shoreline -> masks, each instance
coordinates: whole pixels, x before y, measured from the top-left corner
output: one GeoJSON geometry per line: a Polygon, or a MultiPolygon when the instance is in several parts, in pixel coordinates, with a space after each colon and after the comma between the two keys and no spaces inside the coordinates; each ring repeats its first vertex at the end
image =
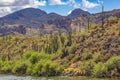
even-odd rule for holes
{"type": "Polygon", "coordinates": [[[67,76],[69,75],[62,76],[64,75],[60,76],[62,75],[54,76],[41,76],[33,75],[21,74],[15,74],[7,73],[9,74],[1,73],[0,72],[0,77],[1,75],[5,75],[10,76],[8,75],[14,76],[21,77],[19,76],[24,77],[29,77],[27,76],[36,77],[67,77],[65,78],[69,77],[73,78],[71,77],[75,78],[74,77],[87,78],[95,78],[104,79],[102,78],[107,79],[120,79],[120,77],[98,77],[86,76],[67,76]]]}

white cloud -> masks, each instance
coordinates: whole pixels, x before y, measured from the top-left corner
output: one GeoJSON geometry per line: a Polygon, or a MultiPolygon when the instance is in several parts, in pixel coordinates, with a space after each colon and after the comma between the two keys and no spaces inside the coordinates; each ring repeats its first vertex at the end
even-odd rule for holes
{"type": "Polygon", "coordinates": [[[75,5],[74,3],[74,8],[80,8],[81,5],[76,3],[75,5]]]}
{"type": "Polygon", "coordinates": [[[6,6],[4,7],[9,6],[20,6],[31,5],[32,3],[32,5],[45,6],[46,4],[46,0],[0,0],[0,7],[6,6]]]}
{"type": "Polygon", "coordinates": [[[15,2],[15,0],[0,0],[0,5],[7,5],[11,4],[15,2]]]}
{"type": "Polygon", "coordinates": [[[12,13],[12,9],[9,7],[0,7],[0,17],[1,17],[10,13],[12,13]]]}
{"type": "Polygon", "coordinates": [[[62,0],[49,0],[49,4],[52,5],[66,5],[66,3],[61,1],[62,0]]]}
{"type": "Polygon", "coordinates": [[[41,6],[45,6],[46,5],[46,1],[44,0],[40,0],[42,1],[35,1],[35,5],[41,6]]]}
{"type": "Polygon", "coordinates": [[[80,4],[78,2],[77,4],[75,0],[68,0],[67,4],[71,6],[73,6],[73,8],[79,8],[80,6],[80,4]]]}
{"type": "Polygon", "coordinates": [[[38,8],[40,6],[45,6],[46,4],[46,0],[39,0],[41,1],[35,0],[31,0],[28,2],[30,3],[22,6],[20,7],[25,8],[30,8],[28,7],[38,8]]]}
{"type": "Polygon", "coordinates": [[[16,0],[0,0],[0,2],[4,3],[9,2],[7,3],[12,3],[16,0]]]}
{"type": "Polygon", "coordinates": [[[83,7],[86,8],[94,8],[99,6],[99,4],[91,2],[90,2],[87,0],[82,0],[83,7]]]}

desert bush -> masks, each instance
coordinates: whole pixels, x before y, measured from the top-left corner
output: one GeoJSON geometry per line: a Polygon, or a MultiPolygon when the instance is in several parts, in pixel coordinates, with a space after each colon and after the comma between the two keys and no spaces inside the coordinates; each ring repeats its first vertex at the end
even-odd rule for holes
{"type": "Polygon", "coordinates": [[[92,74],[93,76],[98,77],[102,77],[106,76],[107,71],[107,67],[103,64],[105,63],[100,62],[96,64],[93,69],[92,74]]]}
{"type": "Polygon", "coordinates": [[[74,54],[76,50],[79,45],[80,44],[73,43],[68,49],[68,53],[70,54],[74,54]]]}
{"type": "Polygon", "coordinates": [[[120,68],[120,56],[115,56],[111,58],[106,62],[106,67],[107,65],[108,69],[112,69],[116,67],[117,69],[117,67],[120,68]]]}
{"type": "Polygon", "coordinates": [[[80,67],[80,70],[84,71],[80,73],[84,73],[82,75],[86,76],[90,76],[92,73],[92,69],[93,69],[95,65],[95,61],[94,63],[91,59],[90,61],[84,61],[80,67]]]}
{"type": "Polygon", "coordinates": [[[81,56],[77,55],[74,57],[73,56],[72,63],[76,62],[81,59],[81,56]]]}
{"type": "Polygon", "coordinates": [[[34,64],[38,62],[40,58],[40,55],[37,53],[33,53],[29,59],[32,64],[34,64]]]}
{"type": "Polygon", "coordinates": [[[110,58],[106,63],[106,65],[108,69],[108,74],[109,72],[108,76],[119,76],[120,78],[120,56],[114,56],[110,58]]]}
{"type": "Polygon", "coordinates": [[[100,62],[102,58],[102,54],[100,53],[95,53],[93,56],[93,61],[97,63],[98,62],[100,62]]]}
{"type": "Polygon", "coordinates": [[[108,20],[112,22],[113,21],[117,20],[117,17],[111,16],[110,16],[108,20]]]}
{"type": "Polygon", "coordinates": [[[82,58],[83,60],[87,60],[92,58],[92,53],[88,52],[82,54],[82,58]]]}
{"type": "Polygon", "coordinates": [[[29,59],[31,57],[32,53],[31,51],[26,51],[28,52],[23,53],[22,58],[25,60],[29,59]]]}
{"type": "Polygon", "coordinates": [[[74,58],[74,54],[70,54],[67,56],[67,60],[70,60],[68,61],[72,60],[73,56],[74,58]]]}
{"type": "Polygon", "coordinates": [[[12,63],[13,65],[12,61],[3,61],[5,62],[1,62],[1,71],[4,73],[10,73],[12,68],[12,63]]]}
{"type": "Polygon", "coordinates": [[[22,60],[18,61],[14,64],[14,66],[12,70],[13,73],[22,74],[26,74],[26,72],[27,68],[31,65],[29,61],[20,61],[22,60]]]}
{"type": "Polygon", "coordinates": [[[56,63],[49,60],[40,60],[39,62],[35,64],[32,72],[34,75],[45,76],[52,76],[59,75],[62,71],[59,65],[56,63]]]}

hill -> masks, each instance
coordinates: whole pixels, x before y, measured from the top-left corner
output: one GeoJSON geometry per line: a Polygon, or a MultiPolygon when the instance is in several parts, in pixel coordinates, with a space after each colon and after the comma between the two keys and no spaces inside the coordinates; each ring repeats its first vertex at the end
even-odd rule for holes
{"type": "Polygon", "coordinates": [[[65,35],[64,35],[60,30],[58,35],[57,35],[53,33],[40,36],[35,36],[31,37],[25,36],[5,36],[0,38],[0,72],[2,73],[23,74],[29,75],[46,76],[65,75],[72,76],[83,76],[104,77],[120,77],[120,26],[120,18],[115,17],[111,16],[108,20],[109,21],[105,21],[104,26],[101,26],[101,24],[95,24],[90,27],[85,29],[81,32],[72,33],[70,32],[65,35]]]}

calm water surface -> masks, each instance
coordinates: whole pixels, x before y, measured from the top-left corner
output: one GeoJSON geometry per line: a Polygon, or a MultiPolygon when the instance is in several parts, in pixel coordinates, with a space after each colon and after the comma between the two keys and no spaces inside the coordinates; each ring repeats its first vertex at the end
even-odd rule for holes
{"type": "Polygon", "coordinates": [[[98,79],[100,78],[95,78],[81,77],[38,77],[26,76],[22,76],[8,75],[1,75],[0,73],[0,80],[120,80],[120,77],[119,79],[117,78],[110,79],[108,78],[98,79]]]}

